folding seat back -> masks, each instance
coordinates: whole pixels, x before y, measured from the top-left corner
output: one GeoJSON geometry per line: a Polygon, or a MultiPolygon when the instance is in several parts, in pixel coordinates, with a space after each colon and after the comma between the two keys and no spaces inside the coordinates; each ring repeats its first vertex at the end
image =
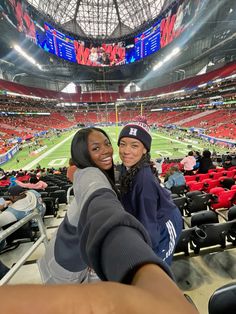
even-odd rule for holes
{"type": "Polygon", "coordinates": [[[223,192],[226,190],[222,187],[216,187],[211,189],[210,189],[209,193],[212,194],[216,195],[217,196],[218,196],[223,192]]]}
{"type": "Polygon", "coordinates": [[[202,180],[202,181],[204,185],[204,186],[203,190],[208,193],[209,193],[210,190],[215,187],[219,186],[220,183],[218,179],[214,180],[215,179],[206,179],[202,180]]]}
{"type": "Polygon", "coordinates": [[[209,169],[208,172],[209,174],[217,172],[217,168],[215,169],[209,169]]]}
{"type": "Polygon", "coordinates": [[[184,252],[187,257],[189,254],[189,245],[191,237],[192,234],[195,229],[196,228],[189,228],[187,229],[183,229],[182,231],[179,239],[175,249],[175,253],[177,253],[184,252]]]}
{"type": "Polygon", "coordinates": [[[184,215],[184,211],[186,204],[186,197],[182,196],[183,197],[174,198],[173,201],[177,207],[178,207],[180,211],[182,216],[184,215]]]}
{"type": "Polygon", "coordinates": [[[179,198],[179,195],[174,193],[171,193],[171,197],[172,199],[177,198],[179,198]]]}
{"type": "Polygon", "coordinates": [[[215,246],[216,245],[220,245],[222,249],[226,247],[226,237],[231,227],[229,224],[225,223],[208,223],[206,224],[200,225],[199,228],[206,234],[206,238],[203,240],[196,237],[193,237],[190,244],[191,249],[193,249],[196,255],[197,254],[198,254],[200,250],[200,248],[207,247],[215,246]]]}
{"type": "Polygon", "coordinates": [[[221,313],[230,314],[235,314],[236,312],[236,281],[231,283],[223,286],[217,289],[211,296],[208,303],[208,313],[211,314],[223,314],[221,313]]]}
{"type": "Polygon", "coordinates": [[[72,184],[64,183],[60,185],[61,189],[62,189],[66,191],[72,186],[72,184]]]}
{"type": "Polygon", "coordinates": [[[57,199],[52,197],[43,197],[43,202],[45,203],[46,207],[46,211],[44,216],[54,215],[52,216],[56,217],[57,215],[57,213],[59,208],[59,204],[57,199]]]}
{"type": "Polygon", "coordinates": [[[204,194],[201,192],[203,191],[189,191],[191,192],[187,192],[186,195],[187,198],[194,198],[196,196],[204,194]]]}
{"type": "Polygon", "coordinates": [[[175,186],[171,187],[171,193],[177,194],[179,195],[183,195],[185,193],[187,189],[186,190],[186,185],[181,185],[179,186],[175,186]]]}
{"type": "Polygon", "coordinates": [[[196,175],[184,175],[185,181],[187,182],[192,181],[196,181],[196,175]]]}
{"type": "Polygon", "coordinates": [[[231,190],[236,190],[236,185],[235,184],[231,186],[231,190]]]}
{"type": "Polygon", "coordinates": [[[236,219],[236,205],[235,205],[231,207],[230,207],[228,211],[228,221],[232,221],[232,220],[236,219]]]}
{"type": "MultiPolygon", "coordinates": [[[[41,197],[45,197],[48,196],[48,192],[44,191],[40,191],[39,194],[40,192],[41,197]]],[[[38,190],[37,189],[37,191],[38,191],[38,190]]]]}
{"type": "Polygon", "coordinates": [[[198,227],[204,224],[214,223],[218,223],[219,222],[217,213],[216,213],[212,211],[205,210],[195,213],[193,213],[191,217],[191,227],[197,226],[198,227]]]}
{"type": "Polygon", "coordinates": [[[195,181],[196,177],[196,175],[186,175],[184,176],[185,178],[186,183],[187,182],[191,181],[195,181]]]}
{"type": "Polygon", "coordinates": [[[199,191],[203,190],[203,182],[190,181],[186,183],[187,189],[190,191],[194,191],[198,190],[199,191]]]}
{"type": "Polygon", "coordinates": [[[197,174],[196,177],[196,181],[203,181],[204,179],[208,179],[209,177],[209,173],[205,173],[207,174],[197,174]]]}
{"type": "Polygon", "coordinates": [[[214,179],[215,180],[220,178],[221,176],[222,178],[222,172],[215,172],[210,174],[210,178],[214,179]]]}
{"type": "Polygon", "coordinates": [[[52,192],[60,189],[59,186],[55,185],[51,186],[48,186],[45,190],[46,192],[51,193],[52,192]]]}
{"type": "MultiPolygon", "coordinates": [[[[1,252],[2,253],[9,250],[13,249],[19,246],[20,243],[29,242],[31,242],[35,240],[37,235],[36,234],[31,222],[32,221],[29,221],[20,228],[18,229],[7,237],[6,240],[6,244],[7,244],[1,252]]],[[[13,225],[16,222],[13,222],[2,227],[3,230],[5,230],[9,227],[13,225]]]]}
{"type": "Polygon", "coordinates": [[[62,190],[57,190],[50,193],[49,196],[54,198],[57,199],[58,199],[59,204],[65,203],[66,205],[67,203],[67,195],[66,191],[61,189],[62,190]]]}
{"type": "Polygon", "coordinates": [[[208,209],[208,205],[210,204],[211,196],[212,198],[211,194],[200,194],[191,198],[187,197],[187,204],[185,208],[187,215],[189,216],[193,213],[195,212],[204,211],[208,209]]]}
{"type": "Polygon", "coordinates": [[[219,179],[220,181],[220,186],[221,186],[226,189],[231,189],[231,187],[235,184],[235,180],[231,178],[223,177],[225,178],[219,179]]]}
{"type": "Polygon", "coordinates": [[[236,191],[236,190],[229,190],[221,193],[220,194],[218,197],[218,201],[215,203],[211,203],[210,207],[214,210],[220,208],[228,208],[228,209],[232,206],[235,199],[236,191]]]}
{"type": "Polygon", "coordinates": [[[235,171],[233,170],[229,170],[225,172],[225,175],[229,178],[233,178],[235,175],[235,171]]]}

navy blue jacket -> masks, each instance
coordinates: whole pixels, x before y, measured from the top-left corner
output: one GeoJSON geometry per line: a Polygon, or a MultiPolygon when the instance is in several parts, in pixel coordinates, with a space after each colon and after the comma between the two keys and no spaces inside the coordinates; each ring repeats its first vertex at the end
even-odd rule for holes
{"type": "Polygon", "coordinates": [[[171,195],[169,191],[161,186],[153,174],[150,167],[146,165],[146,167],[141,168],[134,178],[133,180],[132,189],[122,196],[121,201],[126,211],[135,216],[144,226],[149,233],[154,251],[158,246],[160,242],[161,238],[162,226],[170,219],[179,211],[175,204],[173,202],[170,195],[171,195]]]}

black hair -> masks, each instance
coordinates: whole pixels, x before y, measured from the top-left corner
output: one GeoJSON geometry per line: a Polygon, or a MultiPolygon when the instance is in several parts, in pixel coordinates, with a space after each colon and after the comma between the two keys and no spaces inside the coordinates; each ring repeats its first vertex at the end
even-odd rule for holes
{"type": "MultiPolygon", "coordinates": [[[[88,150],[88,138],[89,134],[95,131],[103,133],[109,141],[110,142],[111,142],[109,137],[105,131],[99,128],[93,127],[89,127],[91,128],[84,128],[79,130],[74,136],[71,145],[71,151],[72,161],[74,165],[81,169],[83,169],[89,167],[94,167],[98,168],[98,166],[92,160],[88,150]]],[[[113,189],[117,192],[117,191],[114,185],[115,181],[114,170],[114,164],[112,160],[112,168],[108,170],[103,170],[99,168],[106,176],[111,184],[113,189]]]]}
{"type": "Polygon", "coordinates": [[[133,181],[134,178],[138,172],[142,167],[151,167],[151,157],[149,152],[148,152],[142,156],[138,163],[137,163],[128,170],[125,174],[121,176],[120,183],[121,187],[120,185],[121,194],[125,194],[126,193],[132,189],[133,181]]]}
{"type": "Polygon", "coordinates": [[[210,158],[211,156],[211,152],[208,150],[204,150],[202,155],[203,155],[204,158],[210,158]]]}
{"type": "Polygon", "coordinates": [[[30,178],[29,182],[32,184],[38,183],[39,181],[39,180],[35,174],[33,174],[30,178]]]}

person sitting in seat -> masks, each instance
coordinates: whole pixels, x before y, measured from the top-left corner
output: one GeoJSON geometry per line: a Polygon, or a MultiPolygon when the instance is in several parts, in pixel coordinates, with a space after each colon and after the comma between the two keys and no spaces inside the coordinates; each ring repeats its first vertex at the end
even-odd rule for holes
{"type": "Polygon", "coordinates": [[[233,166],[232,161],[233,160],[232,156],[228,155],[227,155],[223,163],[222,164],[223,168],[226,170],[227,170],[231,167],[233,166]]]}
{"type": "Polygon", "coordinates": [[[48,184],[47,183],[43,181],[38,179],[36,175],[34,175],[36,174],[32,175],[29,181],[29,183],[24,183],[18,180],[15,180],[15,183],[20,186],[24,188],[32,189],[35,190],[39,190],[47,188],[48,184]]]}
{"type": "Polygon", "coordinates": [[[31,190],[25,191],[22,187],[18,186],[13,186],[8,189],[8,193],[10,201],[11,201],[6,208],[0,215],[0,228],[4,226],[17,221],[23,218],[29,214],[33,212],[34,209],[37,209],[43,218],[46,209],[45,205],[42,200],[41,196],[37,191],[31,190]]]}
{"type": "Polygon", "coordinates": [[[186,182],[183,173],[179,170],[178,166],[171,166],[169,170],[169,175],[167,181],[164,182],[164,186],[168,189],[170,189],[175,186],[181,186],[185,185],[186,182]]]}
{"type": "Polygon", "coordinates": [[[193,171],[194,167],[196,164],[196,160],[193,155],[193,151],[190,151],[187,156],[180,161],[180,162],[183,166],[184,170],[184,174],[187,175],[193,175],[193,171]]]}

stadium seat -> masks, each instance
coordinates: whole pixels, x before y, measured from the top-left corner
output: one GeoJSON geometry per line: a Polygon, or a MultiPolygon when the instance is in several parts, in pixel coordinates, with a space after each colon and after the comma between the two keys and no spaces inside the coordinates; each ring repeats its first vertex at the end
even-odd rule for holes
{"type": "MultiPolygon", "coordinates": [[[[11,234],[6,238],[6,246],[1,250],[0,254],[4,253],[7,251],[17,248],[21,243],[30,242],[34,241],[37,237],[37,233],[34,227],[32,227],[32,225],[31,221],[30,221],[23,225],[22,226],[22,227],[11,234]]],[[[13,222],[2,227],[3,230],[5,230],[14,224],[16,222],[13,222]]]]}
{"type": "Polygon", "coordinates": [[[210,178],[214,180],[219,179],[221,176],[222,178],[222,172],[215,172],[210,174],[210,178]]]}
{"type": "Polygon", "coordinates": [[[231,190],[236,190],[236,185],[232,185],[231,188],[231,190]]]}
{"type": "Polygon", "coordinates": [[[52,216],[56,217],[57,215],[57,214],[59,207],[58,198],[50,197],[43,197],[43,202],[45,203],[46,207],[46,211],[44,216],[54,215],[52,216]]]}
{"type": "Polygon", "coordinates": [[[184,210],[186,206],[186,197],[184,196],[179,196],[181,197],[173,198],[173,201],[177,207],[178,207],[180,211],[182,216],[184,215],[184,210]]]}
{"type": "Polygon", "coordinates": [[[57,190],[52,192],[48,195],[53,198],[58,199],[59,204],[65,203],[66,205],[67,203],[67,194],[65,190],[57,190]]]}
{"type": "Polygon", "coordinates": [[[199,191],[203,190],[204,185],[203,182],[191,181],[187,182],[186,183],[186,184],[188,191],[194,191],[199,190],[199,191]]]}
{"type": "Polygon", "coordinates": [[[182,231],[179,239],[175,249],[175,253],[179,253],[184,252],[185,256],[189,256],[189,246],[190,240],[192,236],[193,232],[197,229],[194,227],[193,228],[183,229],[182,231]]]}
{"type": "Polygon", "coordinates": [[[226,237],[231,229],[232,227],[232,223],[219,223],[217,214],[211,211],[205,211],[193,214],[191,218],[191,227],[196,226],[200,228],[207,236],[204,238],[192,237],[190,243],[190,248],[194,251],[195,255],[199,253],[201,248],[215,246],[220,244],[221,248],[226,248],[226,237]]]}
{"type": "Polygon", "coordinates": [[[218,196],[223,192],[226,190],[222,187],[215,187],[209,190],[210,194],[218,196]]]}
{"type": "Polygon", "coordinates": [[[235,180],[232,178],[224,177],[226,178],[222,178],[218,179],[220,180],[220,186],[221,186],[226,189],[231,189],[231,187],[235,184],[235,180]]]}
{"type": "Polygon", "coordinates": [[[229,171],[225,171],[224,174],[229,178],[233,178],[235,176],[236,172],[235,170],[227,170],[229,171]]]}
{"type": "Polygon", "coordinates": [[[183,185],[179,186],[175,186],[171,187],[171,193],[180,195],[184,195],[187,190],[186,185],[183,185]]]}
{"type": "Polygon", "coordinates": [[[209,173],[205,173],[207,174],[196,174],[196,181],[203,181],[204,179],[208,179],[209,177],[209,173]]]}
{"type": "Polygon", "coordinates": [[[185,208],[185,210],[188,216],[190,216],[192,213],[202,211],[207,210],[211,200],[212,196],[213,195],[209,194],[201,193],[203,194],[196,195],[192,195],[192,197],[187,196],[186,198],[187,200],[187,204],[185,208]]]}
{"type": "Polygon", "coordinates": [[[232,220],[236,219],[236,205],[235,205],[231,207],[230,207],[228,211],[228,221],[232,221],[232,220]]]}
{"type": "Polygon", "coordinates": [[[214,210],[221,208],[229,208],[233,205],[234,199],[235,201],[236,190],[227,190],[229,191],[224,191],[218,195],[218,200],[210,203],[210,207],[213,211],[214,210]]]}
{"type": "Polygon", "coordinates": [[[185,176],[185,180],[186,182],[191,181],[195,181],[196,177],[196,175],[185,175],[184,178],[185,176]]]}
{"type": "Polygon", "coordinates": [[[223,314],[221,313],[230,314],[235,314],[236,312],[236,282],[232,282],[217,289],[211,296],[208,303],[208,313],[211,314],[223,314]]]}
{"type": "Polygon", "coordinates": [[[60,189],[60,187],[56,185],[52,185],[54,186],[48,186],[45,190],[46,192],[51,193],[52,192],[60,189]]]}
{"type": "Polygon", "coordinates": [[[217,213],[216,213],[212,211],[208,211],[204,210],[205,211],[196,212],[198,213],[193,213],[191,217],[191,227],[197,226],[198,227],[204,224],[214,223],[218,223],[219,221],[217,213]]]}
{"type": "Polygon", "coordinates": [[[219,186],[220,183],[218,179],[215,180],[211,179],[204,179],[203,181],[202,179],[203,185],[203,190],[207,193],[209,193],[212,188],[219,186]]]}

